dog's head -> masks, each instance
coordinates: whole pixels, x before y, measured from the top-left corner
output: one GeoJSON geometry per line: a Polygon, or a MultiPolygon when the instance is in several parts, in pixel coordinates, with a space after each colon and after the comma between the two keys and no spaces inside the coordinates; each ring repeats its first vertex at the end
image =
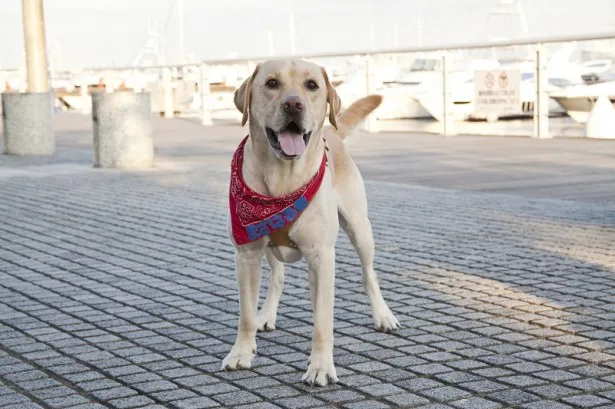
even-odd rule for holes
{"type": "Polygon", "coordinates": [[[330,83],[324,68],[312,63],[301,60],[272,60],[258,65],[251,76],[235,91],[234,100],[237,109],[243,113],[242,126],[249,120],[253,137],[266,138],[276,156],[281,159],[291,160],[299,158],[306,149],[313,134],[319,133],[323,126],[329,104],[329,122],[336,128],[336,117],[340,109],[340,99],[330,83]]]}

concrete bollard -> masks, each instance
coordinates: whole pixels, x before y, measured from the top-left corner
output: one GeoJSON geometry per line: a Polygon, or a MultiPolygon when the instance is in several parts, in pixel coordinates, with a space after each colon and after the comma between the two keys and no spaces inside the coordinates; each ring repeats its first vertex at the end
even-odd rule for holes
{"type": "Polygon", "coordinates": [[[53,100],[51,92],[30,93],[8,92],[2,94],[3,139],[4,139],[5,154],[25,156],[44,155],[53,155],[55,151],[55,137],[53,127],[53,100]]]}
{"type": "Polygon", "coordinates": [[[92,102],[94,166],[100,168],[136,169],[149,168],[153,166],[154,151],[151,124],[151,105],[150,94],[146,92],[138,92],[120,91],[115,93],[97,92],[92,93],[92,102]]]}
{"type": "Polygon", "coordinates": [[[599,96],[591,110],[585,125],[585,130],[586,136],[590,138],[611,139],[615,139],[615,109],[607,96],[599,96]]]}

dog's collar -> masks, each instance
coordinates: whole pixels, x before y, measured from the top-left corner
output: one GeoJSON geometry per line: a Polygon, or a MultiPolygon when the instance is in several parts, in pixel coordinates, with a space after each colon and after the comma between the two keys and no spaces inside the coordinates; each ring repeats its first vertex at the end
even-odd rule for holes
{"type": "Polygon", "coordinates": [[[275,197],[266,196],[254,191],[246,184],[242,174],[242,168],[245,145],[249,137],[249,135],[242,140],[234,154],[231,164],[231,179],[229,189],[229,206],[233,238],[238,245],[246,244],[269,235],[270,246],[285,246],[293,248],[297,248],[296,244],[289,239],[288,233],[292,225],[309,204],[318,191],[323,179],[327,164],[327,156],[325,151],[318,171],[306,185],[295,191],[283,196],[275,197]]]}

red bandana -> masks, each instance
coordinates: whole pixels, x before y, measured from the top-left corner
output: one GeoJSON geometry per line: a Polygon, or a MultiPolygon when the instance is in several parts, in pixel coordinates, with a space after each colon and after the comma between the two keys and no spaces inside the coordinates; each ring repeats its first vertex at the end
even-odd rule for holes
{"type": "Polygon", "coordinates": [[[244,146],[249,136],[245,137],[235,152],[231,164],[231,178],[229,192],[229,201],[232,231],[235,242],[239,245],[249,243],[280,229],[296,219],[307,206],[317,192],[323,180],[327,159],[325,153],[317,174],[305,186],[294,192],[278,197],[271,197],[259,194],[246,185],[242,175],[242,167],[244,152],[244,146]]]}

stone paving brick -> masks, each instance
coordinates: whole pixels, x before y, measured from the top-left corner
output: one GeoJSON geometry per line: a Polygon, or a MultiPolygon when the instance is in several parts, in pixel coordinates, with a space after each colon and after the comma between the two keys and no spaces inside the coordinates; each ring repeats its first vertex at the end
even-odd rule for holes
{"type": "Polygon", "coordinates": [[[238,391],[230,393],[217,395],[213,396],[213,399],[225,406],[231,406],[249,403],[257,402],[261,400],[258,396],[246,391],[238,391]]]}
{"type": "Polygon", "coordinates": [[[22,402],[24,403],[20,403],[3,407],[3,409],[40,409],[43,407],[33,402],[22,402]]]}
{"type": "Polygon", "coordinates": [[[364,401],[352,403],[348,403],[343,406],[344,408],[351,409],[386,409],[391,407],[391,406],[384,403],[378,401],[364,400],[364,401]]]}
{"type": "Polygon", "coordinates": [[[436,378],[440,380],[449,383],[456,384],[477,381],[484,379],[476,375],[461,371],[455,371],[453,372],[448,372],[441,374],[436,375],[436,378]]]}
{"type": "Polygon", "coordinates": [[[236,386],[226,383],[216,383],[216,384],[194,387],[193,389],[199,393],[204,396],[213,396],[211,395],[226,393],[240,390],[236,386]]]}
{"type": "Polygon", "coordinates": [[[291,409],[298,408],[296,409],[305,408],[311,408],[323,405],[324,402],[311,396],[300,396],[296,397],[279,399],[275,402],[281,407],[291,409]]]}
{"type": "Polygon", "coordinates": [[[72,395],[68,396],[62,396],[54,398],[46,399],[44,403],[54,408],[64,408],[71,407],[91,402],[84,397],[79,395],[72,395]]]}
{"type": "Polygon", "coordinates": [[[442,387],[436,388],[422,391],[421,394],[431,399],[444,402],[466,398],[472,395],[469,392],[455,388],[451,386],[446,386],[442,387]]]}
{"type": "Polygon", "coordinates": [[[82,389],[89,392],[98,390],[102,390],[121,386],[121,384],[113,380],[104,378],[106,379],[97,379],[97,380],[78,383],[77,386],[82,389]]]}
{"type": "Polygon", "coordinates": [[[269,402],[257,402],[259,403],[254,403],[243,405],[238,406],[235,408],[240,409],[280,409],[280,406],[275,405],[269,402]]]}
{"type": "MultiPolygon", "coordinates": [[[[280,382],[271,378],[253,377],[251,378],[243,379],[235,381],[234,383],[239,386],[245,389],[252,390],[258,390],[270,388],[270,387],[280,385],[280,382]]],[[[209,383],[217,381],[212,378],[209,383]]]]}
{"type": "Polygon", "coordinates": [[[536,401],[538,402],[534,402],[526,404],[521,407],[524,409],[570,409],[573,407],[572,406],[552,401],[536,401]]]}
{"type": "Polygon", "coordinates": [[[105,401],[113,399],[124,398],[130,396],[135,395],[139,392],[125,387],[118,387],[116,388],[98,390],[90,392],[90,394],[98,399],[105,401]]]}
{"type": "Polygon", "coordinates": [[[578,395],[570,397],[564,398],[564,401],[570,404],[574,407],[579,408],[584,408],[595,407],[611,403],[611,401],[607,399],[594,395],[578,395]]]}
{"type": "Polygon", "coordinates": [[[538,372],[534,373],[535,376],[541,378],[551,381],[565,381],[573,379],[579,378],[579,375],[569,372],[561,370],[549,370],[551,371],[538,372]]]}
{"type": "Polygon", "coordinates": [[[374,384],[366,386],[362,386],[357,388],[362,392],[368,395],[377,397],[380,396],[392,395],[402,393],[404,392],[404,390],[392,384],[383,384],[377,383],[379,384],[374,384]]]}
{"type": "MultiPolygon", "coordinates": [[[[97,403],[86,403],[88,404],[84,404],[72,407],[71,409],[105,409],[105,406],[102,405],[97,403]]],[[[154,405],[148,405],[147,408],[150,409],[161,409],[161,407],[156,408],[154,405]]]]}
{"type": "Polygon", "coordinates": [[[478,397],[471,397],[473,398],[462,399],[451,403],[454,407],[462,409],[494,409],[503,408],[502,404],[482,398],[478,397]]]}
{"type": "Polygon", "coordinates": [[[302,392],[292,388],[288,386],[279,386],[277,387],[268,387],[264,389],[257,391],[258,394],[266,398],[274,401],[280,398],[290,397],[298,395],[302,392]]]}
{"type": "Polygon", "coordinates": [[[579,391],[575,389],[570,388],[557,384],[549,384],[530,388],[529,387],[528,391],[546,398],[553,399],[559,399],[563,397],[579,393],[579,391]]]}
{"type": "Polygon", "coordinates": [[[168,390],[160,392],[153,393],[149,396],[153,396],[156,399],[165,402],[171,402],[188,398],[195,397],[197,394],[189,390],[183,389],[174,389],[172,390],[168,390]]]}
{"type": "Polygon", "coordinates": [[[565,382],[564,385],[574,388],[580,389],[586,392],[598,391],[613,388],[613,384],[594,379],[581,379],[565,382]]]}
{"type": "Polygon", "coordinates": [[[610,375],[612,373],[609,367],[605,364],[604,366],[600,366],[593,364],[591,365],[586,365],[579,367],[575,368],[571,368],[570,371],[575,373],[584,377],[601,377],[610,375]]]}
{"type": "Polygon", "coordinates": [[[216,402],[206,397],[194,397],[196,398],[182,399],[184,400],[175,401],[170,404],[172,408],[181,409],[202,409],[219,407],[220,405],[216,402]]]}
{"type": "Polygon", "coordinates": [[[48,378],[33,380],[17,382],[20,387],[26,390],[32,391],[40,389],[44,389],[49,388],[55,386],[59,386],[60,384],[59,382],[53,379],[48,378]]]}
{"type": "Polygon", "coordinates": [[[526,387],[535,386],[547,383],[547,381],[532,376],[520,375],[519,376],[515,376],[499,378],[499,381],[505,383],[519,387],[526,387]]]}
{"type": "Polygon", "coordinates": [[[20,395],[16,393],[11,393],[9,394],[1,395],[0,398],[0,407],[4,407],[12,404],[16,404],[22,402],[26,402],[29,400],[24,396],[20,395]]]}
{"type": "Polygon", "coordinates": [[[406,408],[413,407],[417,407],[423,405],[429,404],[429,400],[423,397],[410,393],[401,394],[384,397],[385,400],[390,402],[398,407],[406,408]]]}
{"type": "Polygon", "coordinates": [[[159,392],[168,390],[177,389],[178,386],[171,382],[164,380],[157,380],[155,381],[149,381],[137,384],[132,385],[132,388],[142,393],[146,393],[159,392]]]}
{"type": "Polygon", "coordinates": [[[357,400],[363,398],[363,395],[354,391],[342,390],[337,390],[331,392],[319,393],[316,397],[324,401],[329,403],[336,404],[343,402],[352,401],[357,400]]]}
{"type": "Polygon", "coordinates": [[[76,383],[81,383],[98,379],[104,378],[104,374],[98,372],[92,371],[88,371],[84,372],[80,372],[73,374],[67,374],[63,375],[63,378],[71,382],[76,383]]]}
{"type": "Polygon", "coordinates": [[[493,392],[487,395],[488,398],[497,401],[504,403],[508,405],[518,405],[524,403],[530,402],[540,399],[535,395],[531,394],[518,389],[507,389],[509,390],[504,390],[493,392]]]}
{"type": "Polygon", "coordinates": [[[113,408],[121,409],[136,408],[144,406],[148,404],[153,403],[153,400],[145,396],[134,396],[130,397],[112,400],[108,402],[113,408]]]}
{"type": "Polygon", "coordinates": [[[426,378],[416,378],[405,381],[399,382],[397,385],[414,392],[423,390],[428,389],[436,388],[437,387],[444,386],[442,383],[432,379],[426,378]]]}
{"type": "Polygon", "coordinates": [[[495,382],[488,380],[480,380],[478,381],[466,382],[459,385],[459,386],[472,391],[478,393],[482,394],[505,389],[509,387],[501,383],[495,382]]]}

